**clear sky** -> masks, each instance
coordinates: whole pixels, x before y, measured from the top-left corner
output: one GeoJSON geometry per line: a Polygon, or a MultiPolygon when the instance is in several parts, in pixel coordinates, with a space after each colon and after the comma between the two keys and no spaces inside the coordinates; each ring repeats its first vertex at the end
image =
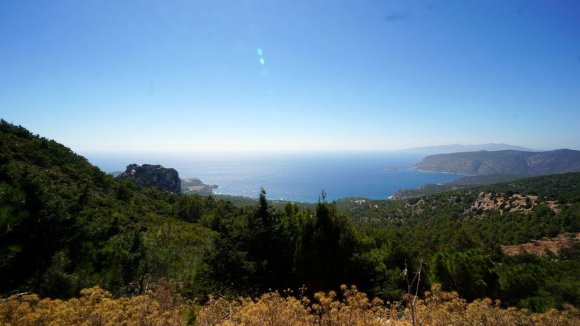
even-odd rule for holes
{"type": "Polygon", "coordinates": [[[68,0],[4,0],[0,2],[0,117],[82,152],[157,151],[182,152],[226,151],[366,150],[381,150],[453,143],[470,144],[500,142],[536,148],[580,148],[580,0],[559,1],[459,0],[455,1],[273,0],[158,0],[68,0]]]}

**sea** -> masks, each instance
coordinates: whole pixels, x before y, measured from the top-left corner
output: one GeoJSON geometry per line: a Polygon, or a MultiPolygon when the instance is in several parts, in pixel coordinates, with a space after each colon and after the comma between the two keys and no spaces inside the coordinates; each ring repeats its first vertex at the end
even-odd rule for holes
{"type": "Polygon", "coordinates": [[[461,176],[453,174],[424,172],[414,170],[413,166],[421,160],[424,155],[406,152],[373,153],[303,153],[267,154],[261,153],[243,154],[145,154],[117,153],[113,154],[95,153],[82,154],[102,170],[109,173],[124,171],[127,165],[132,163],[143,164],[159,164],[169,168],[176,168],[181,178],[197,178],[207,184],[220,186],[215,193],[235,196],[258,197],[261,187],[266,190],[267,198],[271,200],[284,200],[306,202],[317,202],[322,191],[326,192],[326,200],[335,200],[347,197],[378,199],[387,199],[401,188],[417,188],[425,184],[438,184],[448,182],[461,176]]]}

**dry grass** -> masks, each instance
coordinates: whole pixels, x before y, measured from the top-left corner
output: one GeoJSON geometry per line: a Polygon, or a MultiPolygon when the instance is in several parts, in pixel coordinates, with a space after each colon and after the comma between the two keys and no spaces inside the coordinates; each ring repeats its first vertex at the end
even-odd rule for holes
{"type": "Polygon", "coordinates": [[[3,300],[0,304],[0,325],[85,325],[89,326],[106,325],[133,325],[137,326],[156,325],[183,325],[183,319],[180,313],[181,307],[173,307],[169,309],[163,309],[159,301],[148,295],[125,297],[114,299],[111,294],[99,288],[83,289],[79,298],[75,298],[65,301],[49,299],[41,299],[35,294],[13,296],[3,300]]]}
{"type": "Polygon", "coordinates": [[[167,297],[167,293],[160,295],[153,294],[115,299],[107,292],[98,288],[84,289],[80,297],[65,301],[49,299],[40,299],[35,295],[22,295],[9,297],[0,302],[0,324],[5,325],[186,325],[187,315],[194,311],[197,317],[194,324],[203,326],[216,325],[263,325],[274,326],[291,325],[351,326],[396,325],[427,325],[431,326],[448,325],[580,325],[580,315],[576,309],[572,307],[563,312],[553,310],[542,314],[534,314],[527,311],[513,308],[501,308],[500,303],[487,299],[478,300],[468,303],[453,292],[443,292],[437,286],[422,299],[415,301],[416,320],[412,320],[408,309],[400,303],[384,303],[378,299],[371,299],[354,287],[342,286],[340,295],[334,292],[317,293],[312,301],[304,297],[284,296],[277,292],[267,293],[256,299],[242,298],[235,300],[228,300],[221,298],[212,298],[203,306],[184,305],[167,297]]]}

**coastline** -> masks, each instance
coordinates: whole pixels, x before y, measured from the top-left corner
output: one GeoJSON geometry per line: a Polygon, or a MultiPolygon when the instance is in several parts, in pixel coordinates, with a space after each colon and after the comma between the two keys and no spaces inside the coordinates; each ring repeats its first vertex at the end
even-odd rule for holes
{"type": "Polygon", "coordinates": [[[450,172],[440,171],[435,171],[425,170],[414,167],[413,166],[413,170],[423,173],[434,173],[451,174],[466,177],[479,176],[475,174],[467,174],[450,172]]]}

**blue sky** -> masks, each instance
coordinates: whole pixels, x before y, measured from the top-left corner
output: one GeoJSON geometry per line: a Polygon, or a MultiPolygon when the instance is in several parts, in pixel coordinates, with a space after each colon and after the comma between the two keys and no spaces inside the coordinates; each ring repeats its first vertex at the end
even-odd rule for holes
{"type": "Polygon", "coordinates": [[[82,152],[163,152],[349,150],[385,150],[453,143],[472,144],[500,142],[542,149],[580,147],[580,1],[466,1],[323,1],[301,0],[284,1],[216,0],[152,1],[146,0],[28,1],[6,0],[0,2],[0,117],[82,152]]]}

